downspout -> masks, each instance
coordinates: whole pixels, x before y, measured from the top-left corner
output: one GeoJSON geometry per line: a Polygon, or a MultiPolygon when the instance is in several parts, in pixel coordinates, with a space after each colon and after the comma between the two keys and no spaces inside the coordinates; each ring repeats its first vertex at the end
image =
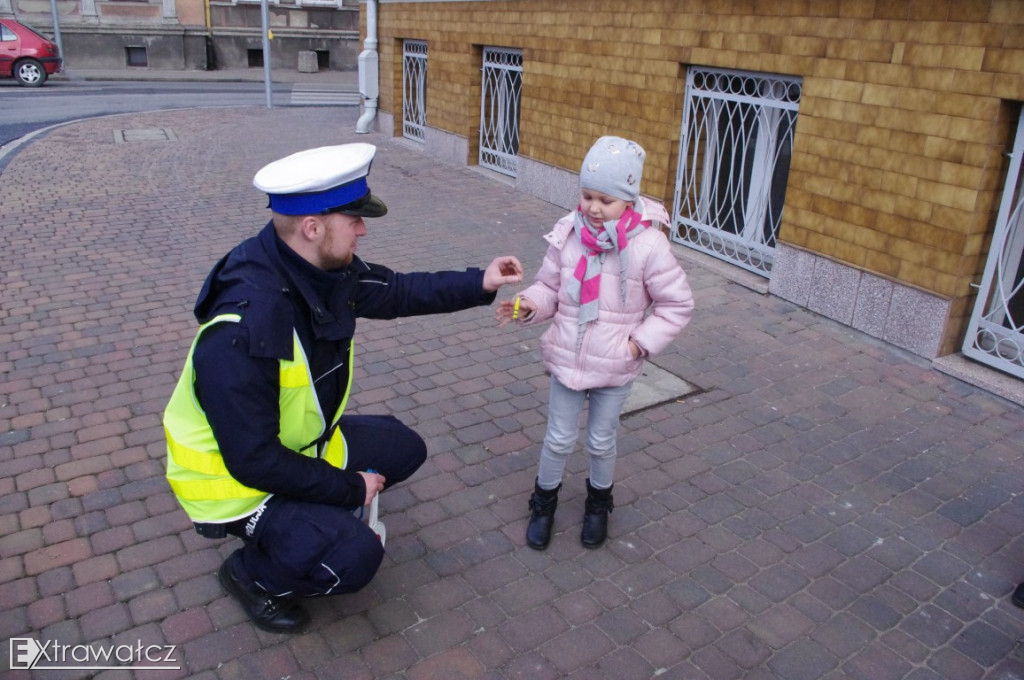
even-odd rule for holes
{"type": "Polygon", "coordinates": [[[360,93],[364,99],[364,112],[357,123],[355,132],[361,134],[369,133],[370,127],[376,118],[379,90],[379,64],[377,30],[377,0],[366,0],[367,15],[366,30],[366,37],[363,50],[358,57],[359,79],[360,93]]]}
{"type": "Polygon", "coordinates": [[[205,70],[209,71],[215,69],[215,63],[214,56],[212,22],[210,0],[204,0],[204,9],[206,30],[205,47],[205,70]]]}

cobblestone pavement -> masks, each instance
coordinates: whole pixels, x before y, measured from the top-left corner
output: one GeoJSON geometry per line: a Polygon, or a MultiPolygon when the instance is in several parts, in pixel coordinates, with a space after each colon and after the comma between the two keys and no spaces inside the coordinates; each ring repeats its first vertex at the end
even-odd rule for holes
{"type": "MultiPolygon", "coordinates": [[[[222,591],[214,573],[236,540],[209,541],[194,533],[163,478],[165,452],[160,417],[194,332],[191,305],[210,266],[232,245],[257,231],[269,215],[250,178],[262,164],[302,148],[357,140],[380,145],[370,183],[391,207],[360,244],[362,256],[405,270],[482,266],[498,253],[516,253],[532,276],[544,251],[541,236],[563,211],[471,169],[445,167],[403,139],[354,134],[358,108],[270,109],[253,107],[136,114],[84,121],[55,129],[22,147],[0,176],[0,291],[0,626],[4,636],[63,645],[172,645],[179,670],[137,671],[144,678],[406,678],[410,680],[473,678],[888,680],[1024,678],[1024,614],[1008,597],[1024,573],[1024,409],[933,369],[925,362],[779,299],[744,288],[697,264],[686,264],[699,308],[687,333],[653,363],[695,385],[699,391],[624,418],[610,538],[602,550],[583,550],[578,539],[586,464],[580,452],[571,460],[550,549],[539,553],[524,546],[527,501],[544,426],[547,383],[537,352],[538,329],[498,329],[488,308],[446,316],[361,323],[354,411],[395,413],[426,437],[432,455],[415,477],[382,497],[388,556],[372,584],[358,594],[310,601],[314,626],[293,638],[260,632],[222,591]]],[[[127,671],[35,671],[35,677],[128,677],[127,671]]],[[[3,669],[15,660],[3,644],[3,669]]]]}

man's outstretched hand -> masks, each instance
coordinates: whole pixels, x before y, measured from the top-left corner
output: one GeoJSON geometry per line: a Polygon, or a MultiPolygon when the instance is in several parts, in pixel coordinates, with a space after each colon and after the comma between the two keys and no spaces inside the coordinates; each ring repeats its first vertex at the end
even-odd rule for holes
{"type": "Polygon", "coordinates": [[[489,264],[484,273],[483,288],[485,292],[495,292],[503,285],[520,283],[523,279],[522,265],[515,256],[501,256],[496,258],[489,264]]]}

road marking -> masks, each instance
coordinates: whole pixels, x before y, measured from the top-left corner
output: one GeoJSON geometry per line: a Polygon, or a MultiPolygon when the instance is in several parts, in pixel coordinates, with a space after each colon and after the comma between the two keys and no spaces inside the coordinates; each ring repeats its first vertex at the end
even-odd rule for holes
{"type": "Polygon", "coordinates": [[[289,106],[358,106],[361,102],[361,95],[355,90],[311,84],[294,84],[292,88],[289,102],[289,106]]]}

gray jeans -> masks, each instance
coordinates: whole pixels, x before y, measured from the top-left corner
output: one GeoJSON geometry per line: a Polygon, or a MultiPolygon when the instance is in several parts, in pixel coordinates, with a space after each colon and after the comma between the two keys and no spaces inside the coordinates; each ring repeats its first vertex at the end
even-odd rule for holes
{"type": "Polygon", "coordinates": [[[585,448],[590,458],[590,478],[592,487],[605,488],[612,486],[617,448],[617,433],[621,410],[631,390],[632,383],[618,387],[595,388],[581,391],[569,389],[552,376],[550,386],[547,430],[541,451],[538,475],[538,485],[544,489],[554,489],[561,483],[568,455],[574,450],[578,437],[580,419],[584,404],[589,399],[589,408],[586,426],[585,448]]]}

